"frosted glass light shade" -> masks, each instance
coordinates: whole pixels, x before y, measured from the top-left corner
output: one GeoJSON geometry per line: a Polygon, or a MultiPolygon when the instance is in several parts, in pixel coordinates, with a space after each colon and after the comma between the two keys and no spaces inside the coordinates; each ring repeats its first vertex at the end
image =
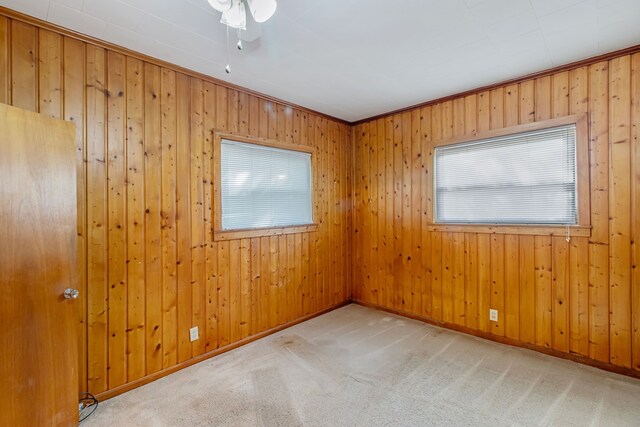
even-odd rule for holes
{"type": "Polygon", "coordinates": [[[224,12],[230,9],[232,5],[232,0],[208,0],[208,3],[216,10],[222,12],[224,12]]]}
{"type": "Polygon", "coordinates": [[[239,2],[234,2],[233,6],[222,14],[221,23],[237,29],[246,30],[246,12],[244,4],[245,3],[237,1],[239,2]]]}
{"type": "Polygon", "coordinates": [[[274,13],[277,7],[276,0],[247,0],[251,13],[254,18],[256,22],[261,23],[267,21],[274,13]]]}

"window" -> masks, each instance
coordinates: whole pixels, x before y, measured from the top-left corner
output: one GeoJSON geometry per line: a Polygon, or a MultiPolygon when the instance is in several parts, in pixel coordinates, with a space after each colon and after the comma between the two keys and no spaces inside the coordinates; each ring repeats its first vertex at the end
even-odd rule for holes
{"type": "Polygon", "coordinates": [[[243,230],[269,230],[278,229],[277,232],[253,234],[247,237],[262,235],[284,234],[287,227],[294,227],[288,232],[301,232],[300,227],[313,225],[312,206],[312,153],[299,147],[283,148],[282,144],[274,143],[266,145],[265,141],[239,140],[233,136],[219,137],[219,158],[220,162],[219,191],[219,221],[215,229],[220,232],[243,230]]]}
{"type": "MultiPolygon", "coordinates": [[[[488,137],[440,145],[434,149],[434,224],[529,226],[581,226],[588,222],[588,165],[585,160],[586,148],[578,149],[578,139],[585,137],[583,130],[584,124],[576,116],[562,120],[552,120],[547,123],[519,126],[510,130],[497,132],[488,137]],[[586,170],[586,182],[579,183],[586,170]]],[[[587,146],[587,141],[581,139],[582,145],[587,146]]]]}

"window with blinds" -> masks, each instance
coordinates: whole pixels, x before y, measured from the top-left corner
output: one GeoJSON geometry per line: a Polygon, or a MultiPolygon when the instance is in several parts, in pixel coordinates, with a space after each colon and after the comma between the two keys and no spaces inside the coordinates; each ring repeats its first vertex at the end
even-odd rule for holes
{"type": "Polygon", "coordinates": [[[435,218],[437,223],[540,225],[545,224],[570,225],[577,224],[576,145],[576,125],[569,125],[452,145],[437,147],[434,154],[435,180],[435,218]]]}
{"type": "Polygon", "coordinates": [[[221,221],[223,230],[232,230],[304,225],[312,223],[311,172],[311,153],[283,149],[223,139],[220,146],[221,176],[221,221]]]}

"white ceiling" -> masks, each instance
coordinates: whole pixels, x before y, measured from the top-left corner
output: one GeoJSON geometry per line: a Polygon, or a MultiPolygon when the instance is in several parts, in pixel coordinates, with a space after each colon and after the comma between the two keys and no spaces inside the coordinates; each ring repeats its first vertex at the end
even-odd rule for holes
{"type": "Polygon", "coordinates": [[[207,0],[0,0],[0,4],[36,17],[250,89],[346,120],[352,121],[545,69],[640,43],[640,0],[278,0],[277,14],[262,26],[262,37],[243,52],[231,49],[231,75],[224,73],[226,50],[225,27],[218,23],[220,14],[208,6],[207,0]]]}

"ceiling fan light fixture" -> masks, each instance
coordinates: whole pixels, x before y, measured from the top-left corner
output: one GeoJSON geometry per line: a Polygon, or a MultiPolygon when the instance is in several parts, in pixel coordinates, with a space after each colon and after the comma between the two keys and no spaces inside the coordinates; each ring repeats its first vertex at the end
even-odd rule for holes
{"type": "Polygon", "coordinates": [[[274,14],[277,7],[277,3],[276,0],[247,0],[248,5],[251,13],[256,22],[261,23],[267,21],[274,14]]]}
{"type": "Polygon", "coordinates": [[[231,8],[232,6],[232,0],[207,0],[211,7],[220,12],[225,12],[231,8]]]}
{"type": "Polygon", "coordinates": [[[245,7],[243,2],[236,0],[233,3],[232,7],[228,10],[222,13],[221,23],[229,26],[230,27],[242,30],[246,30],[246,12],[245,7]]]}

